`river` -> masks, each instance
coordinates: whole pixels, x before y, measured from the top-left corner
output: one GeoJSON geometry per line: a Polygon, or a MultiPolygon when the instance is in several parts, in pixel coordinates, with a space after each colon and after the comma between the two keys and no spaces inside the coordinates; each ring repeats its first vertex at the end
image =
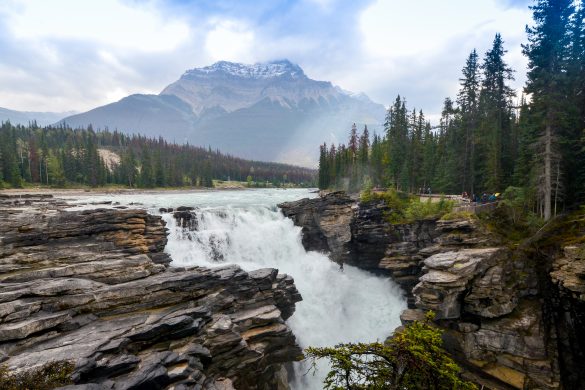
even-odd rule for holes
{"type": "MultiPolygon", "coordinates": [[[[331,346],[343,342],[370,342],[384,339],[400,324],[399,313],[406,308],[406,303],[399,289],[390,279],[377,276],[350,266],[345,266],[343,271],[324,254],[304,250],[301,241],[301,229],[295,226],[290,219],[284,217],[277,207],[277,203],[316,196],[306,189],[252,189],[250,190],[189,192],[177,192],[107,195],[107,199],[125,205],[145,207],[157,215],[160,207],[192,206],[196,208],[198,227],[192,231],[179,227],[170,214],[162,214],[169,230],[169,240],[166,249],[173,259],[172,265],[177,266],[197,265],[210,267],[234,263],[246,270],[271,267],[294,277],[296,286],[304,299],[297,304],[296,312],[287,322],[294,332],[301,347],[314,346],[331,346]]],[[[295,363],[295,372],[291,388],[297,390],[322,389],[322,381],[328,368],[321,364],[316,375],[306,374],[307,364],[295,363]]],[[[76,202],[97,202],[105,200],[104,195],[76,197],[76,202]]]]}

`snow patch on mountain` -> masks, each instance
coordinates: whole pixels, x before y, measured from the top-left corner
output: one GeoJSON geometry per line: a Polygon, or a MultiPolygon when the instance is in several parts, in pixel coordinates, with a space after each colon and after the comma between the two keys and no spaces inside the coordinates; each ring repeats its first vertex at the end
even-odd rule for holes
{"type": "Polygon", "coordinates": [[[249,64],[236,63],[225,61],[221,61],[202,68],[196,68],[186,71],[182,77],[188,78],[194,76],[208,75],[216,73],[242,78],[255,79],[265,79],[276,78],[284,76],[289,76],[294,79],[295,78],[306,77],[303,71],[298,65],[294,64],[287,60],[281,60],[263,63],[249,64]]]}

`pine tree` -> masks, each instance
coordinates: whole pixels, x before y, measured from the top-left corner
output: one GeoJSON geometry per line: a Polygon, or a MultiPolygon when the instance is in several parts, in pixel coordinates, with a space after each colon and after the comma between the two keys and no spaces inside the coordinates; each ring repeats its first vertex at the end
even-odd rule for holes
{"type": "Polygon", "coordinates": [[[330,177],[329,173],[327,155],[327,146],[325,142],[323,145],[320,145],[320,152],[318,176],[318,185],[319,189],[327,189],[329,186],[329,177],[330,177]]]}
{"type": "Polygon", "coordinates": [[[153,171],[152,160],[149,152],[145,149],[142,150],[141,162],[140,183],[142,187],[148,188],[153,187],[155,183],[153,171]]]}
{"type": "Polygon", "coordinates": [[[460,88],[457,99],[457,103],[460,109],[462,132],[464,136],[463,144],[462,165],[462,171],[461,192],[468,191],[472,195],[475,191],[475,174],[474,169],[475,165],[475,147],[477,134],[478,114],[478,107],[480,88],[480,69],[478,55],[475,48],[467,58],[465,66],[462,71],[463,76],[460,80],[460,88]]]}
{"type": "Polygon", "coordinates": [[[535,24],[533,28],[527,27],[528,44],[523,46],[523,52],[529,59],[526,92],[532,95],[532,112],[539,118],[538,122],[542,123],[538,130],[542,136],[534,147],[538,147],[537,159],[540,169],[537,182],[541,188],[541,196],[540,203],[543,217],[546,221],[552,217],[553,185],[555,175],[554,164],[560,164],[558,150],[559,138],[565,119],[565,113],[567,90],[567,80],[566,75],[568,52],[568,31],[570,24],[570,17],[573,11],[573,0],[538,0],[537,4],[531,7],[535,24]]]}
{"type": "Polygon", "coordinates": [[[350,159],[349,164],[349,192],[355,192],[359,188],[358,179],[358,171],[357,164],[359,144],[359,138],[357,132],[357,127],[354,122],[351,129],[348,145],[349,157],[350,159]]]}
{"type": "Polygon", "coordinates": [[[406,106],[406,102],[398,95],[393,105],[389,108],[385,126],[386,136],[388,143],[388,153],[389,157],[388,174],[392,185],[399,189],[404,189],[407,184],[408,176],[407,168],[408,154],[408,124],[406,106]]]}
{"type": "Polygon", "coordinates": [[[369,132],[366,124],[362,133],[359,138],[358,161],[358,172],[359,176],[358,183],[358,188],[363,187],[364,181],[365,179],[370,180],[369,177],[370,173],[369,166],[370,140],[369,132]]]}
{"type": "Polygon", "coordinates": [[[154,169],[155,185],[158,187],[165,187],[167,184],[167,179],[165,174],[165,170],[162,162],[160,153],[156,155],[155,160],[155,171],[154,169]]]}
{"type": "Polygon", "coordinates": [[[500,34],[496,34],[492,47],[486,54],[482,65],[483,75],[482,87],[480,93],[481,127],[485,148],[484,160],[482,164],[484,181],[487,188],[490,192],[502,191],[507,183],[503,179],[511,176],[514,167],[509,163],[512,154],[511,145],[511,123],[510,119],[511,109],[511,99],[514,94],[512,89],[507,85],[507,81],[513,80],[512,71],[504,61],[503,57],[506,51],[503,47],[503,41],[500,34]]]}

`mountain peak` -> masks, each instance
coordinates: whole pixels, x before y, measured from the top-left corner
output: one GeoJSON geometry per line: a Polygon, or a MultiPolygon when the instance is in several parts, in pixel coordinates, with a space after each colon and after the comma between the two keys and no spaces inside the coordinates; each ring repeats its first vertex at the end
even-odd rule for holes
{"type": "Polygon", "coordinates": [[[214,74],[221,75],[228,75],[234,77],[249,79],[266,79],[282,77],[289,77],[294,79],[304,77],[306,77],[301,67],[285,59],[272,61],[252,64],[245,64],[226,61],[220,61],[208,66],[200,68],[196,68],[186,71],[181,78],[188,78],[200,76],[206,76],[214,74]]]}

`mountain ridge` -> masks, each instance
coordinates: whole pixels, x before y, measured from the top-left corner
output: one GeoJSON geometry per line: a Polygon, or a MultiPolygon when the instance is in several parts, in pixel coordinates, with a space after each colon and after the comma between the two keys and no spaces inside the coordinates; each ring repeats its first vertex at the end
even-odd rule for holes
{"type": "Polygon", "coordinates": [[[325,139],[330,143],[337,143],[346,139],[352,124],[366,125],[373,130],[380,129],[385,113],[385,107],[370,100],[365,94],[346,91],[328,81],[313,80],[307,76],[301,67],[287,60],[279,60],[262,63],[245,64],[223,61],[205,67],[190,69],[184,72],[178,80],[168,85],[157,95],[133,94],[113,103],[95,108],[86,112],[67,117],[57,123],[65,123],[73,127],[82,127],[90,124],[97,129],[107,128],[154,137],[160,136],[175,141],[213,147],[240,157],[282,162],[312,167],[316,165],[319,144],[325,139]]]}
{"type": "Polygon", "coordinates": [[[75,114],[75,111],[61,112],[46,112],[24,111],[13,110],[5,107],[0,107],[0,122],[5,122],[9,121],[13,124],[18,125],[27,125],[31,122],[36,121],[39,126],[44,126],[52,124],[64,118],[75,114]]]}

